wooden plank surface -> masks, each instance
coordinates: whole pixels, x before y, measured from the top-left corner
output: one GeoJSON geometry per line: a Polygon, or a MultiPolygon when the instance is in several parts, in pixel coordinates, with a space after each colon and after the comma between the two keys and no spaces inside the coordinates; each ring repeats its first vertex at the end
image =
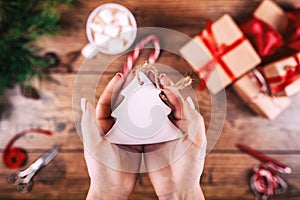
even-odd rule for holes
{"type": "MultiPolygon", "coordinates": [[[[73,116],[79,116],[81,111],[77,108],[72,110],[72,97],[73,89],[80,91],[82,95],[90,95],[97,98],[110,78],[121,69],[126,56],[119,58],[109,69],[104,72],[96,89],[86,86],[73,86],[80,66],[84,59],[80,56],[73,64],[73,72],[65,74],[52,74],[61,84],[44,82],[40,90],[41,100],[26,99],[20,95],[18,88],[7,91],[8,104],[8,111],[2,115],[0,127],[0,148],[1,154],[6,143],[15,133],[24,129],[35,127],[47,128],[55,133],[51,137],[31,134],[17,141],[15,145],[27,148],[29,155],[28,164],[32,162],[40,155],[54,144],[62,145],[62,149],[55,160],[46,167],[34,178],[35,184],[33,190],[27,194],[16,193],[15,187],[7,183],[7,177],[13,170],[7,169],[0,160],[0,199],[84,199],[89,185],[89,180],[82,152],[82,144],[77,135],[76,127],[73,116]]],[[[226,91],[227,98],[226,107],[227,108],[223,131],[217,143],[206,158],[205,167],[201,181],[205,196],[209,199],[216,200],[240,200],[255,199],[249,187],[248,178],[249,170],[258,161],[238,151],[234,145],[239,142],[250,145],[291,166],[294,174],[284,176],[290,187],[285,194],[271,199],[280,199],[295,200],[300,198],[300,122],[300,95],[292,96],[292,104],[284,113],[274,120],[270,121],[254,115],[229,87],[226,91]]],[[[113,1],[122,4],[129,8],[134,14],[140,27],[155,26],[169,28],[179,31],[191,37],[203,29],[206,19],[216,19],[225,13],[229,13],[238,20],[250,15],[260,2],[259,0],[217,0],[213,1],[205,0],[195,0],[137,1],[132,0],[128,1],[113,1]]],[[[97,6],[108,1],[84,0],[81,9],[62,10],[62,21],[66,30],[64,36],[45,38],[39,45],[44,48],[44,52],[53,51],[62,57],[69,52],[80,50],[87,42],[84,29],[88,13],[97,6]]],[[[130,199],[157,199],[146,174],[142,174],[130,199]]],[[[164,51],[159,62],[173,67],[184,74],[192,71],[181,58],[164,51]]],[[[198,104],[208,127],[211,115],[211,101],[208,95],[198,91],[196,95],[200,98],[198,104]]],[[[280,0],[279,3],[285,6],[300,6],[300,0],[280,0]]],[[[95,78],[96,74],[92,72],[88,72],[78,75],[83,79],[95,78]]],[[[214,136],[208,135],[209,140],[214,136]]]]}

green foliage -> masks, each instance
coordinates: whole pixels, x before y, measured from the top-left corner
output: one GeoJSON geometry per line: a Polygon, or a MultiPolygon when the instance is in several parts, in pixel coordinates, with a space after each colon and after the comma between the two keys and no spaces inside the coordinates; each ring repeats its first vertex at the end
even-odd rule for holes
{"type": "Polygon", "coordinates": [[[0,104],[1,102],[4,89],[18,83],[22,85],[30,84],[30,81],[35,77],[43,78],[45,75],[45,69],[53,62],[37,55],[38,49],[31,44],[42,35],[50,35],[59,33],[60,29],[58,22],[60,18],[59,7],[62,6],[75,6],[79,4],[76,0],[0,0],[0,104]]]}

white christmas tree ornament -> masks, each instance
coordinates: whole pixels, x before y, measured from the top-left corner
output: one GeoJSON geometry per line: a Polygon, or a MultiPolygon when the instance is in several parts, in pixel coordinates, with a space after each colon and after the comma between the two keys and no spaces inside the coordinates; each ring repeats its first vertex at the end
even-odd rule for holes
{"type": "Polygon", "coordinates": [[[121,91],[121,94],[124,98],[120,105],[112,112],[112,115],[116,120],[115,124],[105,136],[108,141],[115,144],[134,145],[152,144],[157,143],[165,142],[177,139],[182,136],[182,132],[169,120],[168,116],[172,110],[160,99],[159,95],[161,91],[157,89],[144,73],[138,72],[143,84],[139,84],[137,78],[134,78],[125,89],[121,91]]]}

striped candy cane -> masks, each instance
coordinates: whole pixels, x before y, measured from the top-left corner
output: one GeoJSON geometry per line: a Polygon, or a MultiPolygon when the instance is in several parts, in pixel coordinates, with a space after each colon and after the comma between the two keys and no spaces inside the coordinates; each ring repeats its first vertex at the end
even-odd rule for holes
{"type": "Polygon", "coordinates": [[[152,64],[153,63],[158,59],[160,52],[160,46],[159,41],[157,37],[153,35],[149,35],[143,39],[136,45],[134,49],[128,57],[123,69],[122,73],[125,75],[132,69],[133,65],[138,58],[142,49],[146,46],[145,45],[151,42],[154,44],[154,49],[152,53],[150,55],[148,59],[148,63],[152,64]]]}

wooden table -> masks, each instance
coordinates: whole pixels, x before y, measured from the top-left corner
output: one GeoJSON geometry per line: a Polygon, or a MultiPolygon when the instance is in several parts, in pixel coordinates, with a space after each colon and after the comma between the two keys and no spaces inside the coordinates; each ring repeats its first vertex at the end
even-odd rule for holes
{"type": "MultiPolygon", "coordinates": [[[[55,144],[62,145],[62,149],[56,158],[45,168],[40,171],[34,179],[35,184],[33,189],[30,193],[24,194],[18,193],[15,187],[7,183],[7,175],[13,171],[5,167],[0,161],[0,199],[84,199],[88,190],[89,180],[83,156],[83,149],[82,144],[78,137],[72,114],[72,94],[75,77],[80,65],[84,60],[81,56],[73,65],[73,73],[55,73],[51,75],[58,80],[60,84],[44,82],[40,90],[41,100],[35,100],[27,99],[21,96],[18,88],[7,91],[7,111],[2,116],[0,126],[0,148],[1,154],[6,143],[16,132],[33,127],[40,127],[53,131],[54,135],[50,137],[42,135],[30,134],[18,140],[15,145],[23,147],[28,151],[29,159],[26,166],[55,144]]],[[[289,184],[288,191],[282,195],[271,199],[282,199],[295,200],[300,198],[300,100],[300,95],[292,96],[293,103],[286,111],[273,121],[256,116],[236,95],[230,87],[226,89],[227,99],[226,105],[227,109],[223,131],[217,143],[207,157],[201,183],[206,198],[214,200],[234,200],[255,199],[249,187],[249,171],[258,161],[236,149],[235,144],[240,143],[247,144],[291,166],[293,170],[293,174],[282,176],[289,184]]],[[[261,1],[255,0],[216,0],[212,1],[204,0],[169,0],[163,1],[129,0],[127,1],[113,1],[122,4],[129,8],[135,15],[139,27],[146,27],[151,26],[169,28],[183,33],[192,37],[201,31],[204,27],[206,19],[215,20],[225,13],[229,13],[237,20],[250,15],[261,1]]],[[[85,34],[85,22],[90,11],[98,5],[108,2],[92,0],[83,2],[81,9],[62,10],[62,21],[65,26],[65,32],[63,36],[50,38],[45,37],[40,45],[45,51],[54,51],[63,58],[67,53],[81,49],[87,41],[85,34]]],[[[142,174],[130,199],[157,199],[146,174],[142,174]]],[[[158,62],[173,66],[181,72],[192,71],[189,67],[179,68],[187,64],[181,58],[164,52],[158,62]]],[[[103,82],[98,88],[100,92],[105,84],[122,65],[124,58],[116,61],[116,67],[104,72],[103,82]]],[[[209,121],[210,102],[204,98],[200,102],[205,121],[209,121]]],[[[295,7],[300,6],[300,2],[296,0],[277,0],[278,3],[295,7]]]]}

